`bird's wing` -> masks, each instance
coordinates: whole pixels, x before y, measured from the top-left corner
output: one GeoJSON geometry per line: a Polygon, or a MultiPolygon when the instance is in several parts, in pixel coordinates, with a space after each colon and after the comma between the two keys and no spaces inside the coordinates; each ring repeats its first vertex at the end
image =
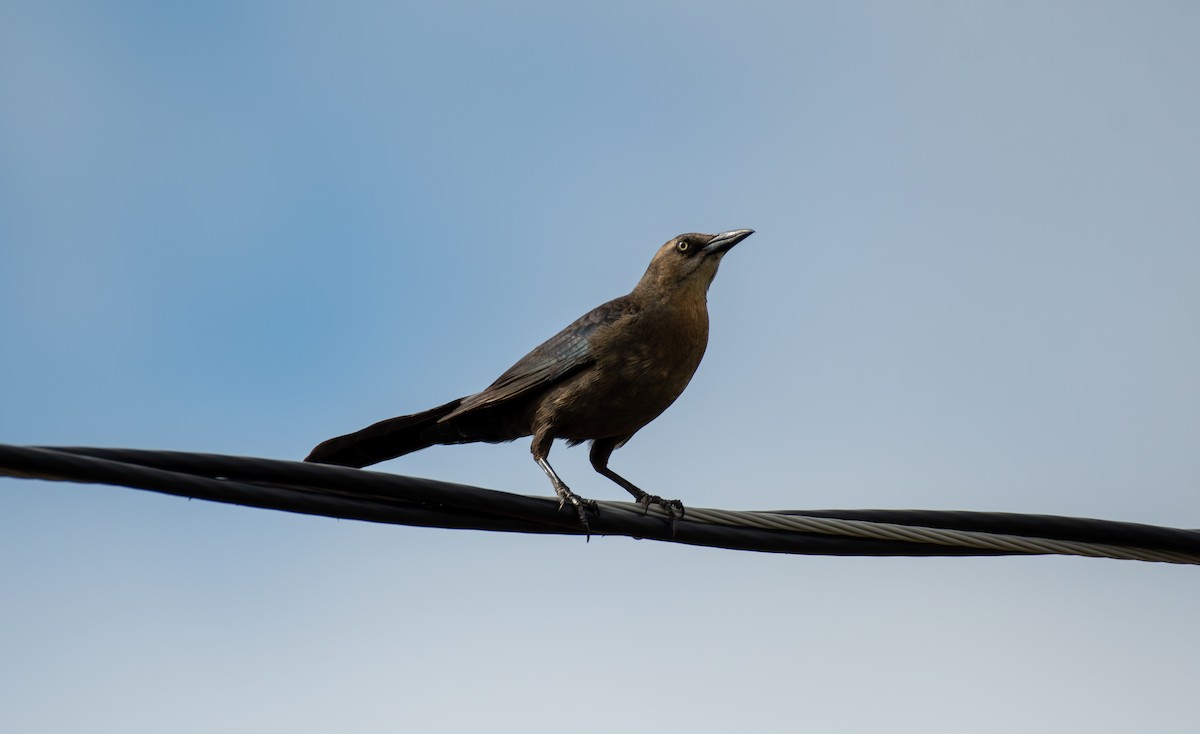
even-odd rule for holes
{"type": "Polygon", "coordinates": [[[580,318],[522,358],[487,388],[481,392],[463,399],[460,406],[441,420],[448,420],[466,412],[499,404],[558,382],[594,361],[595,357],[591,348],[593,335],[600,328],[630,315],[633,307],[626,296],[601,305],[580,318]]]}

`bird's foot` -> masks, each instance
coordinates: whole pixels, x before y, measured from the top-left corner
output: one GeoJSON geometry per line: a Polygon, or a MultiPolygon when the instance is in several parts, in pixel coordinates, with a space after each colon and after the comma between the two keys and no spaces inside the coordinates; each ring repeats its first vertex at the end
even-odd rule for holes
{"type": "Polygon", "coordinates": [[[673,536],[675,531],[675,523],[677,518],[682,518],[685,513],[685,508],[681,501],[676,499],[670,500],[665,500],[659,496],[647,493],[643,491],[635,497],[635,501],[642,506],[644,514],[648,513],[649,508],[652,504],[660,506],[667,515],[672,531],[673,536]]]}
{"type": "Polygon", "coordinates": [[[581,524],[587,532],[590,541],[590,527],[587,517],[587,510],[599,516],[598,503],[594,500],[585,499],[571,490],[564,484],[555,484],[554,489],[560,500],[559,507],[560,511],[568,502],[574,507],[577,513],[581,524]]]}

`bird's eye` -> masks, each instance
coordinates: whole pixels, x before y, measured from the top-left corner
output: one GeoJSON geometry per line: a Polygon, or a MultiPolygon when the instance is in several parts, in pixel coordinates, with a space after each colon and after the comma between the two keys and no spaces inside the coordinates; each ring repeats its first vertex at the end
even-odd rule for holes
{"type": "Polygon", "coordinates": [[[687,241],[681,241],[677,243],[677,250],[681,253],[687,253],[690,248],[690,243],[687,241]]]}

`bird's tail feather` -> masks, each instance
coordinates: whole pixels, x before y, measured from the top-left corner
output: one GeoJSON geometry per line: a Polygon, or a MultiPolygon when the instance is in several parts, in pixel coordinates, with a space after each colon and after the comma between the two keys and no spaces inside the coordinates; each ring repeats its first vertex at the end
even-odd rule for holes
{"type": "Polygon", "coordinates": [[[420,413],[383,420],[356,432],[326,440],[315,447],[304,460],[308,462],[346,466],[359,468],[404,455],[435,444],[451,442],[437,428],[438,420],[459,407],[462,398],[420,413]]]}

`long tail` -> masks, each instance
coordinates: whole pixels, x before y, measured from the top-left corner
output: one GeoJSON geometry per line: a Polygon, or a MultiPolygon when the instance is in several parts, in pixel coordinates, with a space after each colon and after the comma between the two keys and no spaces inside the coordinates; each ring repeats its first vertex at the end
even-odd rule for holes
{"type": "Polygon", "coordinates": [[[461,398],[444,405],[416,414],[383,420],[356,432],[326,440],[314,448],[306,458],[305,462],[339,465],[359,468],[404,455],[435,444],[463,442],[464,438],[455,436],[453,432],[439,430],[438,420],[459,407],[461,398]]]}

